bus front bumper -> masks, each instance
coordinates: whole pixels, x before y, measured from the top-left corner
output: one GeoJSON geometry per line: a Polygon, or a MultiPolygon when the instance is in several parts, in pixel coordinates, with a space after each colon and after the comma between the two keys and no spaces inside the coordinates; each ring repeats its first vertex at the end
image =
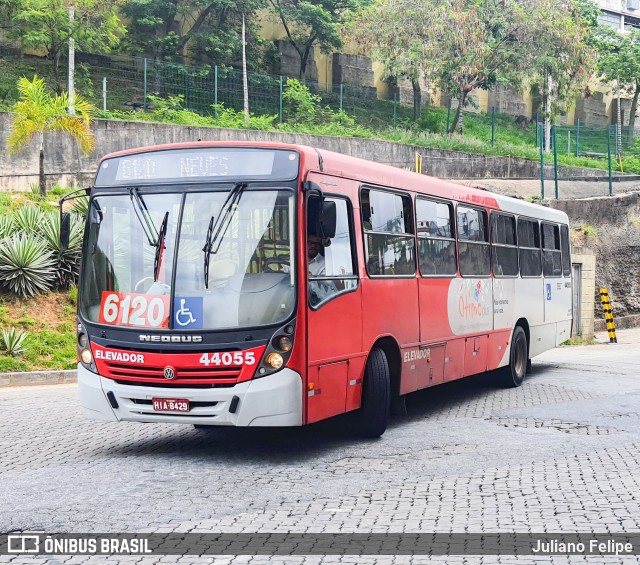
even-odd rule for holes
{"type": "Polygon", "coordinates": [[[87,417],[97,420],[178,423],[206,425],[255,426],[302,426],[302,378],[296,371],[286,368],[272,375],[240,383],[230,387],[200,389],[173,387],[151,387],[121,384],[91,372],[78,364],[78,385],[81,405],[87,417]],[[190,409],[188,413],[164,412],[155,412],[152,407],[151,398],[189,399],[190,409]],[[238,397],[234,413],[230,410],[233,397],[238,397]],[[109,392],[113,402],[118,406],[114,408],[108,397],[109,392]]]}

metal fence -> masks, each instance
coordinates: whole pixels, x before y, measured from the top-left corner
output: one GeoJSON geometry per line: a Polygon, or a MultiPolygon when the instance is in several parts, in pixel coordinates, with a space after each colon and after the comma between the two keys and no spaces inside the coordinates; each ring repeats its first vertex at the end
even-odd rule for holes
{"type": "Polygon", "coordinates": [[[569,198],[610,195],[640,189],[640,132],[640,128],[612,125],[594,126],[584,127],[577,119],[576,126],[552,126],[550,134],[551,153],[546,154],[542,151],[545,136],[542,125],[539,124],[537,138],[540,143],[540,166],[541,197],[569,198]],[[597,170],[592,166],[588,169],[580,168],[583,164],[581,158],[588,158],[599,162],[600,166],[597,170]],[[570,157],[572,167],[558,165],[560,156],[570,157]]]}

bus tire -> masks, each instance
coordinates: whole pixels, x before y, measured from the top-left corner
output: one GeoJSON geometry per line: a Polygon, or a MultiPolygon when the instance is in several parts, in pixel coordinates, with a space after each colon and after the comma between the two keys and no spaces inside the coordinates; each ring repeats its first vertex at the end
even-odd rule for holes
{"type": "Polygon", "coordinates": [[[518,325],[514,330],[511,344],[509,364],[500,370],[500,376],[503,385],[507,387],[518,387],[522,385],[525,376],[527,372],[528,360],[528,345],[526,335],[522,327],[518,325]]]}
{"type": "Polygon", "coordinates": [[[390,402],[390,373],[387,359],[383,349],[373,348],[369,355],[365,369],[360,410],[358,414],[358,427],[359,435],[368,438],[376,438],[381,436],[386,430],[389,418],[390,402]]]}

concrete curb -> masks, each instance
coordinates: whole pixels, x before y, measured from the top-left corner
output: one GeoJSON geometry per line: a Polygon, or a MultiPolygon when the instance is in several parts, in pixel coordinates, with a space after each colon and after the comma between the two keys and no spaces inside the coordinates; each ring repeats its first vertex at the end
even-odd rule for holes
{"type": "Polygon", "coordinates": [[[48,385],[59,384],[68,384],[77,382],[77,370],[60,370],[58,371],[42,371],[15,373],[0,373],[0,388],[10,387],[48,385]]]}

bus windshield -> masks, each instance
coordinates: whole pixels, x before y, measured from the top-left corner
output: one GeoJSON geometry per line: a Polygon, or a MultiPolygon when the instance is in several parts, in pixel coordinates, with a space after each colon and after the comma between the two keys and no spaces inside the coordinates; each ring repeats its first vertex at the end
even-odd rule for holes
{"type": "Polygon", "coordinates": [[[147,189],[94,197],[89,208],[88,236],[80,296],[80,312],[87,321],[116,326],[156,329],[215,330],[261,326],[281,323],[292,315],[295,303],[294,266],[292,259],[294,193],[288,190],[251,190],[243,183],[225,190],[178,193],[158,193],[147,189]]]}

